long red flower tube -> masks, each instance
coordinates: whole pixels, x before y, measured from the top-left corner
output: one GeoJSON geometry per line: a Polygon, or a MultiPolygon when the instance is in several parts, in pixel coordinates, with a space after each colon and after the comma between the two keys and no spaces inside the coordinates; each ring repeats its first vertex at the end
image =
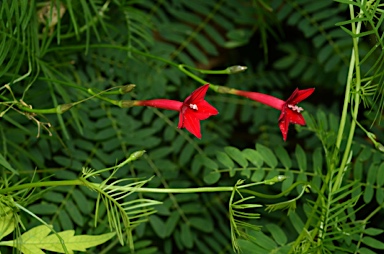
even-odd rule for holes
{"type": "Polygon", "coordinates": [[[218,110],[208,103],[204,98],[209,87],[209,83],[205,85],[200,87],[191,93],[183,102],[172,100],[164,99],[142,100],[138,100],[133,102],[133,106],[146,106],[159,108],[163,109],[179,111],[179,119],[178,128],[185,128],[191,133],[200,139],[201,137],[200,121],[208,118],[219,113],[218,110]]]}
{"type": "Polygon", "coordinates": [[[230,93],[245,97],[246,97],[272,107],[281,111],[280,118],[279,116],[278,122],[284,141],[286,141],[287,136],[290,123],[302,125],[306,125],[305,120],[301,113],[304,109],[296,105],[308,97],[316,90],[312,88],[301,90],[300,91],[297,87],[290,97],[285,101],[275,97],[268,95],[260,93],[254,92],[244,91],[233,89],[230,93]]]}

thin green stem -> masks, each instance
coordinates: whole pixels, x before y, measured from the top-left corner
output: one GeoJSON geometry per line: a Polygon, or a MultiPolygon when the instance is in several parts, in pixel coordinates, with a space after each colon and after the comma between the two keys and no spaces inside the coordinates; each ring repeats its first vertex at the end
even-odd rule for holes
{"type": "MultiPolygon", "coordinates": [[[[104,190],[117,190],[134,191],[138,193],[197,193],[220,192],[232,192],[236,188],[232,186],[210,187],[182,188],[152,188],[140,187],[140,188],[128,186],[106,186],[104,190]]],[[[96,188],[101,185],[97,183],[91,183],[82,178],[83,179],[70,180],[37,182],[22,184],[6,188],[0,189],[0,194],[4,195],[16,191],[35,188],[44,187],[67,186],[81,185],[86,186],[93,186],[96,188]]],[[[297,182],[289,187],[288,189],[281,193],[276,195],[270,195],[257,192],[250,190],[244,188],[264,184],[271,184],[272,178],[264,181],[245,185],[236,187],[239,191],[263,198],[276,198],[284,196],[292,190],[298,185],[303,184],[309,184],[306,182],[297,182]]]]}
{"type": "MultiPolygon", "coordinates": [[[[358,42],[358,38],[353,38],[353,47],[347,80],[344,102],[342,115],[338,132],[336,143],[337,153],[339,152],[345,127],[350,99],[352,95],[351,86],[353,79],[354,68],[356,68],[356,92],[354,96],[354,102],[353,119],[357,119],[358,108],[360,100],[359,90],[361,83],[359,60],[358,42]]],[[[335,164],[331,164],[326,178],[321,189],[320,193],[324,193],[328,185],[334,192],[340,187],[343,177],[344,171],[350,152],[355,130],[356,121],[352,121],[348,139],[342,162],[338,171],[334,186],[328,184],[334,171],[335,164]]],[[[312,213],[308,217],[307,221],[303,229],[303,233],[298,236],[293,246],[298,246],[307,233],[315,214],[323,199],[321,195],[319,195],[312,210],[312,213]]],[[[352,22],[352,31],[356,34],[360,33],[361,23],[360,21],[357,26],[352,22]]],[[[315,227],[311,234],[314,238],[317,235],[319,227],[315,227]]],[[[353,5],[350,5],[350,11],[351,19],[355,18],[354,17],[353,5]]],[[[292,247],[290,253],[294,251],[292,247]]]]}
{"type": "Polygon", "coordinates": [[[203,74],[212,74],[219,75],[223,74],[227,75],[236,73],[241,72],[246,70],[248,68],[245,66],[240,66],[238,65],[225,68],[227,69],[221,70],[210,70],[200,69],[189,66],[183,64],[179,64],[179,69],[182,65],[183,68],[187,68],[192,70],[197,71],[203,74]]]}
{"type": "MultiPolygon", "coordinates": [[[[352,118],[357,119],[360,100],[361,77],[360,73],[359,50],[358,42],[358,38],[352,38],[353,42],[353,53],[355,60],[354,62],[355,66],[355,88],[356,90],[354,96],[354,105],[351,104],[351,107],[354,106],[352,113],[353,114],[352,118]]],[[[350,153],[355,131],[356,125],[356,120],[352,120],[346,146],[336,179],[335,183],[333,186],[332,191],[336,190],[340,187],[342,180],[345,168],[349,157],[350,157],[350,153]]],[[[359,35],[361,27],[361,22],[358,22],[357,27],[356,27],[355,23],[352,23],[352,32],[359,35]]],[[[350,13],[351,19],[354,19],[354,9],[353,5],[349,5],[350,9],[350,13]]],[[[362,13],[362,10],[359,11],[362,13]]]]}
{"type": "MultiPolygon", "coordinates": [[[[204,85],[208,83],[208,82],[202,79],[189,71],[184,68],[187,67],[183,64],[179,64],[178,67],[178,69],[184,73],[188,76],[195,80],[204,85]]],[[[210,88],[212,88],[212,85],[210,85],[210,88]]],[[[188,68],[190,68],[189,66],[188,68]]],[[[214,88],[213,90],[215,90],[214,88]]]]}
{"type": "MultiPolygon", "coordinates": [[[[362,225],[363,223],[364,230],[365,228],[365,227],[369,222],[371,218],[375,215],[382,209],[384,204],[382,204],[379,206],[364,219],[362,225]]],[[[360,238],[356,245],[356,249],[355,253],[359,253],[357,252],[360,248],[361,241],[363,237],[364,231],[362,231],[361,235],[360,233],[360,238]]]]}
{"type": "Polygon", "coordinates": [[[349,68],[346,85],[345,91],[345,95],[344,100],[342,113],[339,127],[338,132],[336,143],[337,153],[340,149],[341,144],[347,117],[348,113],[349,113],[348,109],[351,93],[351,84],[353,79],[354,65],[355,60],[354,49],[352,49],[349,68]]]}
{"type": "MultiPolygon", "coordinates": [[[[111,1],[109,0],[104,3],[104,4],[98,12],[98,14],[93,17],[91,21],[86,23],[86,24],[79,28],[76,25],[75,28],[76,28],[74,32],[65,34],[59,35],[61,39],[66,39],[74,37],[72,36],[77,36],[88,29],[90,29],[90,27],[96,25],[99,20],[100,19],[104,17],[104,13],[108,10],[108,7],[111,1]]],[[[41,37],[41,35],[38,36],[41,37]]]]}
{"type": "MultiPolygon", "coordinates": [[[[187,68],[192,69],[198,71],[202,73],[208,73],[222,74],[225,72],[229,73],[234,73],[245,70],[245,67],[236,67],[234,71],[232,66],[223,71],[212,71],[202,70],[181,64],[177,64],[167,59],[148,53],[140,51],[130,47],[125,47],[117,45],[103,44],[94,44],[89,46],[89,48],[110,48],[128,51],[138,55],[144,56],[155,60],[163,62],[169,65],[177,68],[188,76],[202,84],[210,83],[202,79],[186,69],[187,68]],[[232,71],[228,70],[232,68],[232,71]]],[[[61,47],[48,49],[47,52],[60,50],[61,51],[66,50],[81,49],[85,48],[85,45],[74,45],[76,46],[61,47]]],[[[211,89],[217,92],[223,93],[219,88],[220,86],[210,84],[211,89]]]]}
{"type": "Polygon", "coordinates": [[[88,93],[95,97],[108,102],[116,106],[122,107],[121,102],[122,101],[118,101],[111,99],[110,99],[106,97],[101,96],[100,94],[104,93],[103,92],[99,92],[99,93],[94,92],[90,87],[88,90],[87,88],[88,93]]]}
{"type": "Polygon", "coordinates": [[[76,180],[72,180],[52,181],[37,182],[22,184],[0,189],[0,194],[8,194],[11,192],[25,189],[29,189],[42,187],[61,186],[63,186],[84,185],[84,184],[81,180],[77,179],[76,180]]]}
{"type": "Polygon", "coordinates": [[[16,207],[23,211],[27,213],[31,216],[33,217],[41,223],[49,228],[56,236],[59,240],[60,244],[63,249],[65,253],[69,253],[65,244],[65,242],[62,237],[58,234],[54,228],[49,225],[43,220],[32,212],[20,205],[21,204],[15,203],[16,207]]]}

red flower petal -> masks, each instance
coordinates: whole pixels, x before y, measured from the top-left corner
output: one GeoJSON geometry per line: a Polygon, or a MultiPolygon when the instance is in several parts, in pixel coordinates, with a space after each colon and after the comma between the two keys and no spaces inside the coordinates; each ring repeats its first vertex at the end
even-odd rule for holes
{"type": "Polygon", "coordinates": [[[282,133],[284,141],[286,141],[287,136],[289,128],[289,124],[293,124],[306,125],[305,120],[301,113],[295,111],[287,107],[285,107],[282,111],[278,121],[279,121],[279,127],[282,133]]]}
{"type": "Polygon", "coordinates": [[[291,95],[286,101],[286,103],[293,105],[295,105],[304,100],[308,97],[314,92],[315,88],[311,88],[302,90],[299,90],[297,87],[294,92],[291,95]]]}
{"type": "Polygon", "coordinates": [[[189,111],[186,111],[184,115],[183,113],[183,126],[181,127],[185,127],[190,133],[194,135],[198,138],[201,139],[200,122],[200,120],[195,117],[196,116],[189,111]]]}
{"type": "Polygon", "coordinates": [[[194,115],[200,120],[204,120],[208,118],[213,115],[217,115],[219,113],[218,110],[208,103],[208,102],[204,100],[196,104],[198,110],[191,109],[187,109],[193,111],[194,115]]]}
{"type": "Polygon", "coordinates": [[[286,120],[290,123],[302,125],[305,125],[305,121],[304,118],[301,113],[294,111],[288,108],[287,108],[285,112],[285,120],[286,120]]]}
{"type": "Polygon", "coordinates": [[[207,84],[200,87],[194,91],[184,100],[184,104],[195,104],[203,100],[209,87],[209,84],[207,84]]]}
{"type": "Polygon", "coordinates": [[[217,115],[218,113],[217,109],[204,100],[204,98],[209,87],[209,83],[205,85],[200,87],[194,91],[184,100],[183,105],[180,110],[178,128],[185,128],[199,139],[201,138],[200,125],[200,120],[204,120],[213,115],[217,115]]]}
{"type": "Polygon", "coordinates": [[[147,100],[135,101],[135,105],[140,106],[146,106],[164,109],[171,110],[179,111],[183,104],[182,102],[173,100],[165,99],[154,99],[152,100],[147,100]]]}
{"type": "Polygon", "coordinates": [[[181,109],[179,113],[179,117],[178,128],[180,129],[184,127],[184,113],[183,115],[182,111],[181,109]]]}
{"type": "Polygon", "coordinates": [[[286,141],[287,136],[289,127],[289,122],[284,119],[280,120],[278,124],[279,124],[279,127],[282,133],[284,141],[286,141]]]}

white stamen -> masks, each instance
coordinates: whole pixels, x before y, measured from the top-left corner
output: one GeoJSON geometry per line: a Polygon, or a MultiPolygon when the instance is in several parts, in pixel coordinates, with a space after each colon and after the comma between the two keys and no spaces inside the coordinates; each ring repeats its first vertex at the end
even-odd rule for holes
{"type": "Polygon", "coordinates": [[[288,104],[288,108],[292,109],[293,111],[297,111],[299,113],[304,110],[302,107],[297,107],[299,106],[295,105],[288,104]]]}
{"type": "Polygon", "coordinates": [[[191,109],[198,110],[198,108],[196,104],[190,104],[189,106],[191,109]]]}

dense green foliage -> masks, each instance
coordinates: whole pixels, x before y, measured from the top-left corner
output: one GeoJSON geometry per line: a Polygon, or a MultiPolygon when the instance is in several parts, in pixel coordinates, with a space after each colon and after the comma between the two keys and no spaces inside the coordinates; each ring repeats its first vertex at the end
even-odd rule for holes
{"type": "Polygon", "coordinates": [[[0,252],[45,253],[84,251],[95,253],[378,253],[384,250],[383,230],[384,177],[383,114],[384,41],[383,36],[384,5],[378,0],[239,0],[173,0],[167,1],[129,0],[3,0],[0,6],[0,252]],[[178,112],[147,107],[127,107],[127,101],[165,98],[182,101],[194,90],[205,83],[267,94],[286,100],[294,89],[317,88],[313,95],[300,104],[304,109],[305,126],[291,125],[287,142],[283,141],[278,125],[280,111],[215,88],[208,90],[206,100],[219,110],[219,114],[201,122],[202,139],[197,139],[185,130],[177,128],[178,112]],[[235,65],[248,66],[246,71],[228,75],[213,74],[235,65]]]}

